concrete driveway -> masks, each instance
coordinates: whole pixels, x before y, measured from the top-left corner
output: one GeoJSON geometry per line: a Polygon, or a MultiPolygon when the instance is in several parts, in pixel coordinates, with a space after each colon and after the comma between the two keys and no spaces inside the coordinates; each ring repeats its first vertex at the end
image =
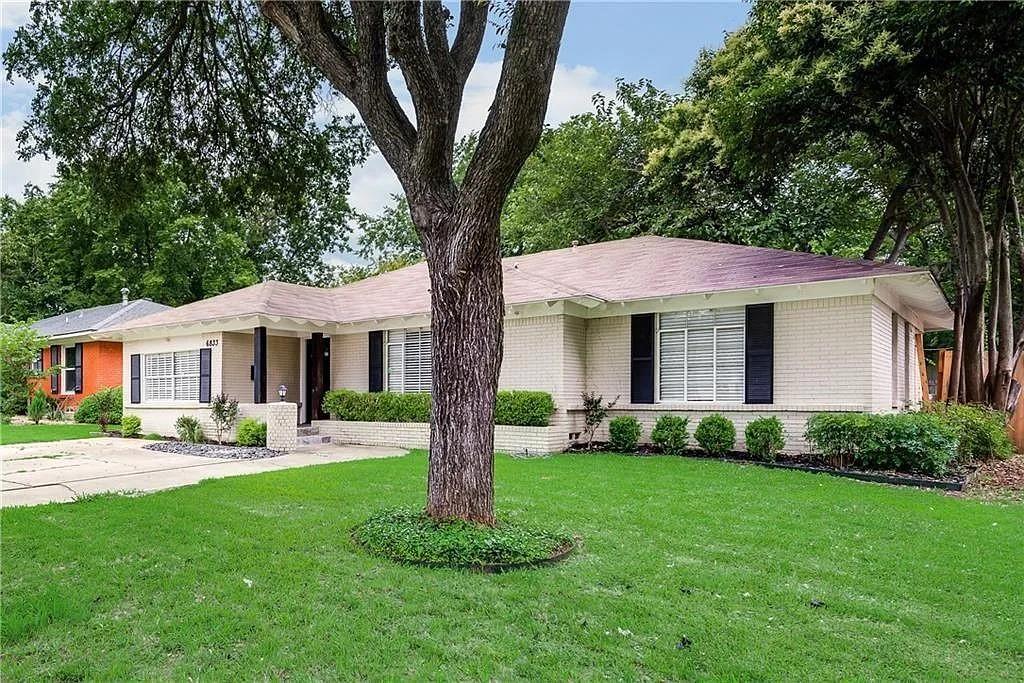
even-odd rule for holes
{"type": "Polygon", "coordinates": [[[363,446],[348,446],[321,444],[300,447],[295,451],[278,457],[255,460],[238,460],[180,455],[142,449],[146,441],[115,438],[93,438],[73,440],[0,446],[0,506],[16,506],[69,501],[86,494],[122,491],[153,491],[197,483],[205,479],[256,473],[317,464],[403,455],[404,449],[363,446]]]}

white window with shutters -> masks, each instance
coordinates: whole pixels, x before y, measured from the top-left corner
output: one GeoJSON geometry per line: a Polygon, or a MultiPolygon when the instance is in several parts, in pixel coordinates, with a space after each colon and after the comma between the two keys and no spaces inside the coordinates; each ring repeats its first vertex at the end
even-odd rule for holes
{"type": "Polygon", "coordinates": [[[143,355],[142,374],[143,400],[151,402],[156,401],[199,401],[199,383],[200,354],[199,350],[182,351],[148,354],[143,355]]]}
{"type": "Polygon", "coordinates": [[[385,347],[385,386],[387,391],[404,393],[419,392],[429,392],[431,388],[431,350],[432,348],[430,329],[408,329],[406,330],[391,330],[387,332],[385,347]]]}
{"type": "Polygon", "coordinates": [[[745,309],[741,307],[708,310],[688,311],[659,314],[658,320],[658,402],[715,402],[742,403],[744,398],[745,358],[745,309]]]}

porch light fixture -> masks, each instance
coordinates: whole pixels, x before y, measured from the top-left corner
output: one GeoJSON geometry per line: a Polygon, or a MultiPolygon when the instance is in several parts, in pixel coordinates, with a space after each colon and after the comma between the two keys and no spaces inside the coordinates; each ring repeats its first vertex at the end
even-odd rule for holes
{"type": "Polygon", "coordinates": [[[282,403],[284,401],[287,393],[287,386],[283,384],[278,387],[278,393],[279,399],[282,403]]]}

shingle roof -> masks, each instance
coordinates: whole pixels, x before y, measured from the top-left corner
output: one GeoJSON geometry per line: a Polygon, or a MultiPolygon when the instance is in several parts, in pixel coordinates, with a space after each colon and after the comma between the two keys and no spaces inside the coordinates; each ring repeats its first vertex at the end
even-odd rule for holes
{"type": "Polygon", "coordinates": [[[44,337],[57,337],[115,328],[133,320],[162,312],[174,310],[173,308],[147,299],[136,299],[126,303],[116,303],[77,310],[40,320],[31,326],[44,337]]]}
{"type": "MultiPolygon", "coordinates": [[[[607,301],[623,301],[779,285],[796,284],[874,276],[928,273],[925,269],[782,250],[655,236],[645,236],[502,259],[505,304],[519,304],[587,296],[607,301]]],[[[330,290],[270,281],[133,321],[129,328],[200,321],[242,315],[268,315],[341,323],[419,314],[430,311],[429,277],[424,262],[330,290]]]]}

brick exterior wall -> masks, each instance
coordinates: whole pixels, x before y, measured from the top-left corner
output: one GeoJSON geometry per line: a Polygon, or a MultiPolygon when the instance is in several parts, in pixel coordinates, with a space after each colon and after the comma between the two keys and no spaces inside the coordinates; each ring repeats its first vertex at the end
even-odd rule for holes
{"type": "MultiPolygon", "coordinates": [[[[318,427],[321,435],[330,435],[334,441],[342,443],[410,448],[428,448],[430,436],[430,424],[421,423],[354,422],[326,420],[312,422],[314,426],[318,427]]],[[[495,451],[515,454],[545,454],[565,448],[565,440],[556,427],[523,427],[496,425],[495,430],[495,451]]]]}
{"type": "MultiPolygon", "coordinates": [[[[121,342],[101,341],[88,341],[82,343],[83,357],[83,393],[63,393],[64,385],[63,371],[61,372],[59,390],[55,393],[50,391],[51,385],[49,376],[35,383],[37,387],[70,407],[76,406],[82,399],[102,389],[122,386],[122,346],[121,342]]],[[[43,350],[43,369],[52,367],[50,356],[50,348],[48,344],[43,350]]],[[[63,347],[65,343],[57,342],[63,347]]]]}
{"type": "MultiPolygon", "coordinates": [[[[580,392],[592,391],[619,402],[612,415],[634,414],[643,424],[645,439],[658,416],[667,413],[689,416],[691,433],[701,417],[715,411],[727,415],[737,424],[738,447],[743,448],[742,431],[750,420],[763,415],[778,415],[787,432],[788,450],[800,451],[806,448],[802,437],[806,419],[819,411],[891,411],[892,364],[891,309],[875,296],[863,295],[776,303],[775,310],[774,400],[771,406],[718,403],[630,404],[630,316],[585,319],[559,314],[507,319],[504,357],[499,382],[500,389],[531,389],[551,392],[557,406],[549,428],[496,428],[496,442],[501,450],[559,450],[569,443],[570,434],[583,430],[580,392]]],[[[249,373],[253,341],[249,333],[215,333],[127,343],[122,356],[123,375],[128,376],[129,354],[204,347],[207,340],[216,339],[212,357],[212,394],[223,390],[245,402],[251,401],[252,383],[249,373]]],[[[363,391],[368,389],[368,335],[363,332],[331,337],[331,387],[363,391]]],[[[320,422],[324,432],[355,443],[426,446],[427,425],[320,422]]],[[[278,383],[289,386],[288,402],[300,401],[300,339],[268,335],[268,400],[273,402],[278,383]]],[[[920,399],[920,383],[912,325],[906,338],[901,317],[897,332],[897,376],[901,398],[914,407],[920,399]]],[[[185,411],[204,416],[202,406],[156,405],[125,407],[143,417],[143,430],[173,433],[173,420],[185,411]]],[[[596,438],[607,438],[604,427],[596,438]]]]}

